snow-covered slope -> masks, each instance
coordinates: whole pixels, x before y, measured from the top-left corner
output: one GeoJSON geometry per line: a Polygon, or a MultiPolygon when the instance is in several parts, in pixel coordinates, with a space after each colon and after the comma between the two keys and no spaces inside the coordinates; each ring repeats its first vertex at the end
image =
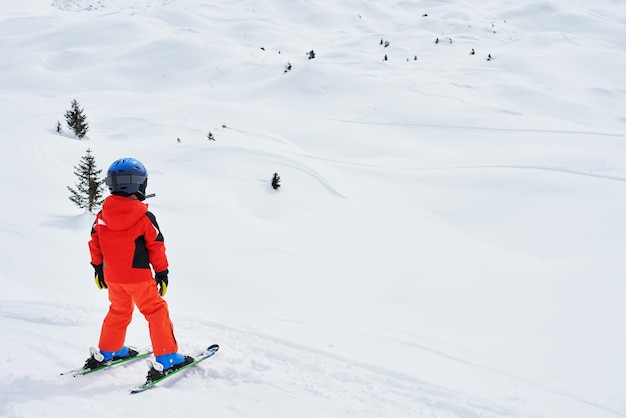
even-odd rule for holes
{"type": "MultiPolygon", "coordinates": [[[[626,75],[626,4],[618,1],[441,1],[199,0],[28,0],[3,4],[0,20],[0,119],[1,123],[0,312],[0,417],[214,416],[219,417],[626,417],[624,268],[626,189],[626,75]],[[191,353],[217,341],[222,347],[214,358],[172,382],[135,397],[127,391],[145,378],[146,366],[140,363],[78,379],[57,375],[81,364],[97,341],[108,298],[94,286],[86,244],[93,215],[83,213],[69,202],[66,186],[75,184],[73,169],[89,147],[102,170],[119,157],[132,156],[144,162],[150,173],[151,206],[165,234],[172,271],[167,297],[181,350],[191,353]],[[74,98],[84,107],[91,129],[83,141],[54,129],[74,98]],[[282,178],[279,192],[269,186],[274,172],[282,178]]],[[[129,329],[128,344],[149,346],[146,322],[139,314],[129,329]]]]}

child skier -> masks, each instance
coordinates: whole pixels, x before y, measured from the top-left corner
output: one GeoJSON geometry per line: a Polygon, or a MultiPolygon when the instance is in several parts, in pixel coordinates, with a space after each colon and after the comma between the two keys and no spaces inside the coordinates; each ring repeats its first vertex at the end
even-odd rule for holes
{"type": "Polygon", "coordinates": [[[169,369],[175,369],[191,362],[193,358],[179,354],[166,301],[162,298],[167,291],[168,279],[168,262],[165,251],[164,239],[154,216],[148,209],[148,205],[142,202],[146,198],[147,171],[141,162],[132,158],[123,158],[114,162],[108,169],[106,183],[111,193],[105,200],[101,210],[96,216],[92,229],[89,244],[92,265],[95,271],[95,282],[99,289],[108,289],[110,307],[102,325],[98,350],[93,350],[84,367],[90,369],[112,360],[136,356],[138,352],[124,345],[127,328],[131,321],[135,304],[148,322],[153,351],[157,363],[163,366],[162,370],[150,370],[148,379],[169,369]],[[151,267],[156,271],[153,278],[151,267]]]}

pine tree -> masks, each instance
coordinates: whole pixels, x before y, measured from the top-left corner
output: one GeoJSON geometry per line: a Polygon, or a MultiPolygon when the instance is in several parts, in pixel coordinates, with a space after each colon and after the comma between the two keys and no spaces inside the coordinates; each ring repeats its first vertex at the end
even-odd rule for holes
{"type": "Polygon", "coordinates": [[[81,109],[79,103],[74,99],[71,103],[71,109],[65,112],[65,118],[68,126],[76,135],[80,140],[85,136],[89,129],[89,125],[86,121],[86,116],[84,113],[83,109],[81,109]]]}
{"type": "Polygon", "coordinates": [[[278,174],[279,173],[274,173],[271,184],[274,190],[278,190],[281,187],[280,182],[280,178],[278,174]]]}
{"type": "Polygon", "coordinates": [[[82,157],[78,166],[74,166],[74,173],[78,178],[78,182],[75,189],[68,186],[67,187],[71,194],[69,199],[79,207],[93,213],[95,209],[103,204],[104,179],[98,179],[102,170],[97,170],[95,159],[88,148],[85,155],[82,157]]]}

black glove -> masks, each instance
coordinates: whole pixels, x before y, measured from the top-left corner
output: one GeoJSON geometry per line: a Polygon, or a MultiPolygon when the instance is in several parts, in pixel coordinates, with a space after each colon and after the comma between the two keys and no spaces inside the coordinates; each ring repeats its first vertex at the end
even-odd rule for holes
{"type": "Polygon", "coordinates": [[[160,295],[163,297],[167,293],[168,277],[169,270],[167,269],[161,272],[155,273],[155,280],[158,286],[160,295]]]}
{"type": "Polygon", "coordinates": [[[95,272],[94,276],[96,285],[100,290],[108,288],[107,287],[105,280],[103,269],[103,264],[96,265],[92,263],[91,264],[93,267],[95,272]]]}

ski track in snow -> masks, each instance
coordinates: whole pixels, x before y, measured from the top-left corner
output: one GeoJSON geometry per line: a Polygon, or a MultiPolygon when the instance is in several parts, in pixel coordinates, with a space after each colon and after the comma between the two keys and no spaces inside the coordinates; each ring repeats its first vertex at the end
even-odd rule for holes
{"type": "MultiPolygon", "coordinates": [[[[68,358],[63,358],[64,366],[46,358],[44,370],[23,370],[23,375],[14,374],[0,384],[0,415],[6,418],[16,418],[24,416],[54,417],[70,410],[96,417],[118,416],[127,413],[134,400],[145,397],[152,401],[176,387],[178,397],[186,398],[186,389],[205,392],[218,397],[234,392],[253,398],[258,390],[289,394],[316,405],[323,405],[333,411],[335,416],[384,417],[480,418],[513,416],[530,417],[510,404],[498,403],[433,385],[410,376],[329,354],[318,348],[293,344],[287,340],[273,338],[252,330],[243,330],[209,321],[186,318],[177,323],[178,340],[194,341],[196,345],[189,352],[203,349],[198,344],[199,336],[207,336],[207,345],[218,342],[221,348],[214,358],[170,381],[128,400],[123,400],[132,386],[140,382],[146,368],[141,361],[95,374],[75,378],[57,375],[67,366],[68,358]],[[94,402],[108,405],[105,411],[90,411],[94,402]]],[[[27,323],[31,339],[51,343],[58,328],[72,327],[80,333],[98,328],[102,311],[61,303],[12,301],[0,303],[0,322],[13,321],[14,327],[23,328],[19,323],[27,323]]],[[[539,389],[625,417],[625,411],[549,384],[508,371],[515,366],[499,364],[498,360],[483,358],[478,363],[441,348],[390,338],[393,343],[403,345],[511,378],[539,389]]],[[[185,403],[171,406],[165,412],[186,414],[185,403]]],[[[48,348],[30,347],[44,357],[49,355],[48,348]]]]}
{"type": "MultiPolygon", "coordinates": [[[[345,166],[360,167],[368,169],[377,169],[391,171],[417,172],[426,171],[464,170],[487,169],[505,169],[528,170],[535,170],[576,175],[615,181],[626,182],[626,178],[624,177],[605,175],[561,167],[538,166],[526,165],[484,165],[462,166],[428,167],[414,167],[386,166],[375,164],[371,164],[348,161],[310,155],[303,155],[303,157],[323,161],[334,164],[338,166],[345,166]]],[[[331,185],[329,188],[332,191],[331,185]]],[[[338,194],[338,192],[333,193],[338,194]]]]}
{"type": "Polygon", "coordinates": [[[626,137],[624,133],[615,132],[589,131],[557,129],[509,128],[488,127],[464,125],[438,124],[407,122],[400,121],[392,123],[388,122],[362,121],[348,120],[336,118],[327,118],[330,119],[348,123],[370,125],[389,125],[415,127],[434,128],[446,130],[461,130],[485,132],[520,133],[562,134],[581,136],[597,136],[621,138],[626,137]]]}
{"type": "MultiPolygon", "coordinates": [[[[355,363],[300,346],[270,338],[254,332],[245,332],[206,321],[188,321],[179,322],[177,327],[180,340],[198,340],[198,335],[211,335],[208,343],[217,342],[222,346],[216,356],[172,381],[138,396],[159,396],[175,385],[184,393],[186,387],[221,393],[234,390],[254,393],[258,387],[271,388],[280,393],[289,393],[308,402],[325,404],[341,416],[378,417],[382,416],[407,417],[488,417],[516,415],[514,410],[494,403],[433,386],[409,377],[386,372],[371,365],[355,363]]],[[[96,374],[74,378],[54,375],[55,368],[62,372],[64,367],[48,360],[45,372],[24,370],[24,375],[12,376],[0,384],[0,411],[3,417],[15,418],[36,413],[39,417],[56,416],[66,408],[87,413],[91,404],[82,402],[94,397],[96,401],[108,404],[107,411],[91,411],[90,416],[120,416],[130,401],[114,401],[135,383],[139,383],[146,366],[133,363],[96,374]],[[73,401],[65,403],[70,395],[73,401]]],[[[92,309],[85,311],[68,304],[13,301],[0,303],[0,321],[10,320],[30,323],[29,332],[39,334],[37,340],[50,341],[57,327],[98,328],[98,312],[92,309]]],[[[185,413],[184,407],[176,413],[185,413]]]]}
{"type": "MultiPolygon", "coordinates": [[[[559,382],[551,376],[543,376],[539,378],[536,376],[530,377],[528,372],[524,372],[514,365],[510,364],[504,364],[498,360],[490,358],[489,363],[469,360],[462,357],[445,351],[439,348],[434,348],[424,345],[420,345],[396,339],[392,339],[395,343],[407,345],[420,350],[427,351],[439,356],[484,370],[505,376],[513,380],[518,381],[538,389],[542,391],[546,391],[605,411],[614,414],[621,416],[626,416],[626,405],[618,406],[612,406],[609,404],[620,405],[619,401],[615,399],[610,399],[604,402],[599,400],[595,400],[588,396],[581,395],[571,390],[562,389],[565,386],[572,386],[566,382],[559,382]],[[555,384],[547,383],[554,380],[555,384]],[[515,372],[511,370],[517,369],[515,372]]],[[[585,388],[576,388],[580,391],[588,392],[585,388]]],[[[484,356],[478,356],[484,359],[484,356]]]]}

